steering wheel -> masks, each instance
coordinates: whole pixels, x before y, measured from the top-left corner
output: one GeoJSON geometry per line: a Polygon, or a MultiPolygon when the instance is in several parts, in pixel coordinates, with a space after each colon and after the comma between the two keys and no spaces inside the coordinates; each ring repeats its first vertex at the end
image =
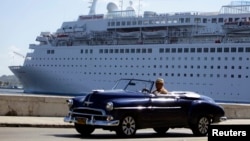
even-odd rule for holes
{"type": "Polygon", "coordinates": [[[142,93],[150,93],[150,90],[146,89],[148,88],[143,88],[142,91],[142,93]]]}

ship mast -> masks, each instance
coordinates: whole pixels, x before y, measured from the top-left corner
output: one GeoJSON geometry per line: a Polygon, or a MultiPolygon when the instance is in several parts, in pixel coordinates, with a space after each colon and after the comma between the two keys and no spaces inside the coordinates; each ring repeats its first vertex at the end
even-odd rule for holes
{"type": "Polygon", "coordinates": [[[140,16],[141,9],[142,3],[141,5],[141,0],[139,0],[138,9],[138,16],[140,16]]]}
{"type": "Polygon", "coordinates": [[[121,11],[123,10],[123,0],[120,0],[119,3],[121,11]]]}
{"type": "Polygon", "coordinates": [[[89,15],[95,15],[95,12],[97,0],[91,0],[90,2],[91,6],[88,8],[90,8],[89,15]]]}

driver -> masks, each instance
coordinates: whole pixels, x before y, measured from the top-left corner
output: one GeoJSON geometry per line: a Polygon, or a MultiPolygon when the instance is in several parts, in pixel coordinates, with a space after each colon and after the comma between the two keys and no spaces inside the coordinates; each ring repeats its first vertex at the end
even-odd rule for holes
{"type": "Polygon", "coordinates": [[[155,85],[156,89],[151,93],[158,94],[167,94],[168,92],[166,88],[164,86],[164,79],[160,78],[158,78],[157,80],[156,78],[155,85]]]}

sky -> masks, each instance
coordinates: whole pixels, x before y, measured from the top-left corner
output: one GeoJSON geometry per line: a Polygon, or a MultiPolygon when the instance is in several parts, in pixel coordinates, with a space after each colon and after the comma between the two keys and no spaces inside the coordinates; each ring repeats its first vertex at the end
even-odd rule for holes
{"type": "MultiPolygon", "coordinates": [[[[39,44],[35,40],[38,35],[42,32],[46,32],[48,31],[52,33],[56,31],[61,26],[64,21],[73,21],[77,20],[78,16],[81,15],[88,14],[89,10],[90,2],[92,0],[2,0],[0,7],[0,53],[1,51],[0,60],[0,76],[5,75],[13,75],[13,73],[9,70],[8,66],[18,65],[22,65],[24,60],[22,56],[27,55],[25,54],[32,51],[29,48],[29,44],[39,44]]],[[[231,0],[132,0],[133,6],[138,13],[139,10],[141,15],[145,11],[153,11],[158,13],[181,12],[195,11],[200,12],[218,12],[222,5],[230,4],[231,0]]],[[[96,14],[105,14],[107,11],[106,7],[109,2],[115,2],[120,8],[125,9],[129,4],[129,0],[123,0],[122,4],[121,3],[122,0],[98,0],[96,7],[96,14]]]]}

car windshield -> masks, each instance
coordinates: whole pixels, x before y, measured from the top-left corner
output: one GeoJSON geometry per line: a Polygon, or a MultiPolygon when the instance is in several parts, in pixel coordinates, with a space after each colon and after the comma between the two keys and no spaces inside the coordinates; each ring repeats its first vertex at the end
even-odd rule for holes
{"type": "Polygon", "coordinates": [[[120,89],[128,91],[135,91],[140,92],[143,90],[141,89],[146,89],[150,91],[151,93],[154,83],[153,81],[149,81],[136,79],[121,79],[118,81],[117,82],[113,88],[114,89],[120,89]]]}

